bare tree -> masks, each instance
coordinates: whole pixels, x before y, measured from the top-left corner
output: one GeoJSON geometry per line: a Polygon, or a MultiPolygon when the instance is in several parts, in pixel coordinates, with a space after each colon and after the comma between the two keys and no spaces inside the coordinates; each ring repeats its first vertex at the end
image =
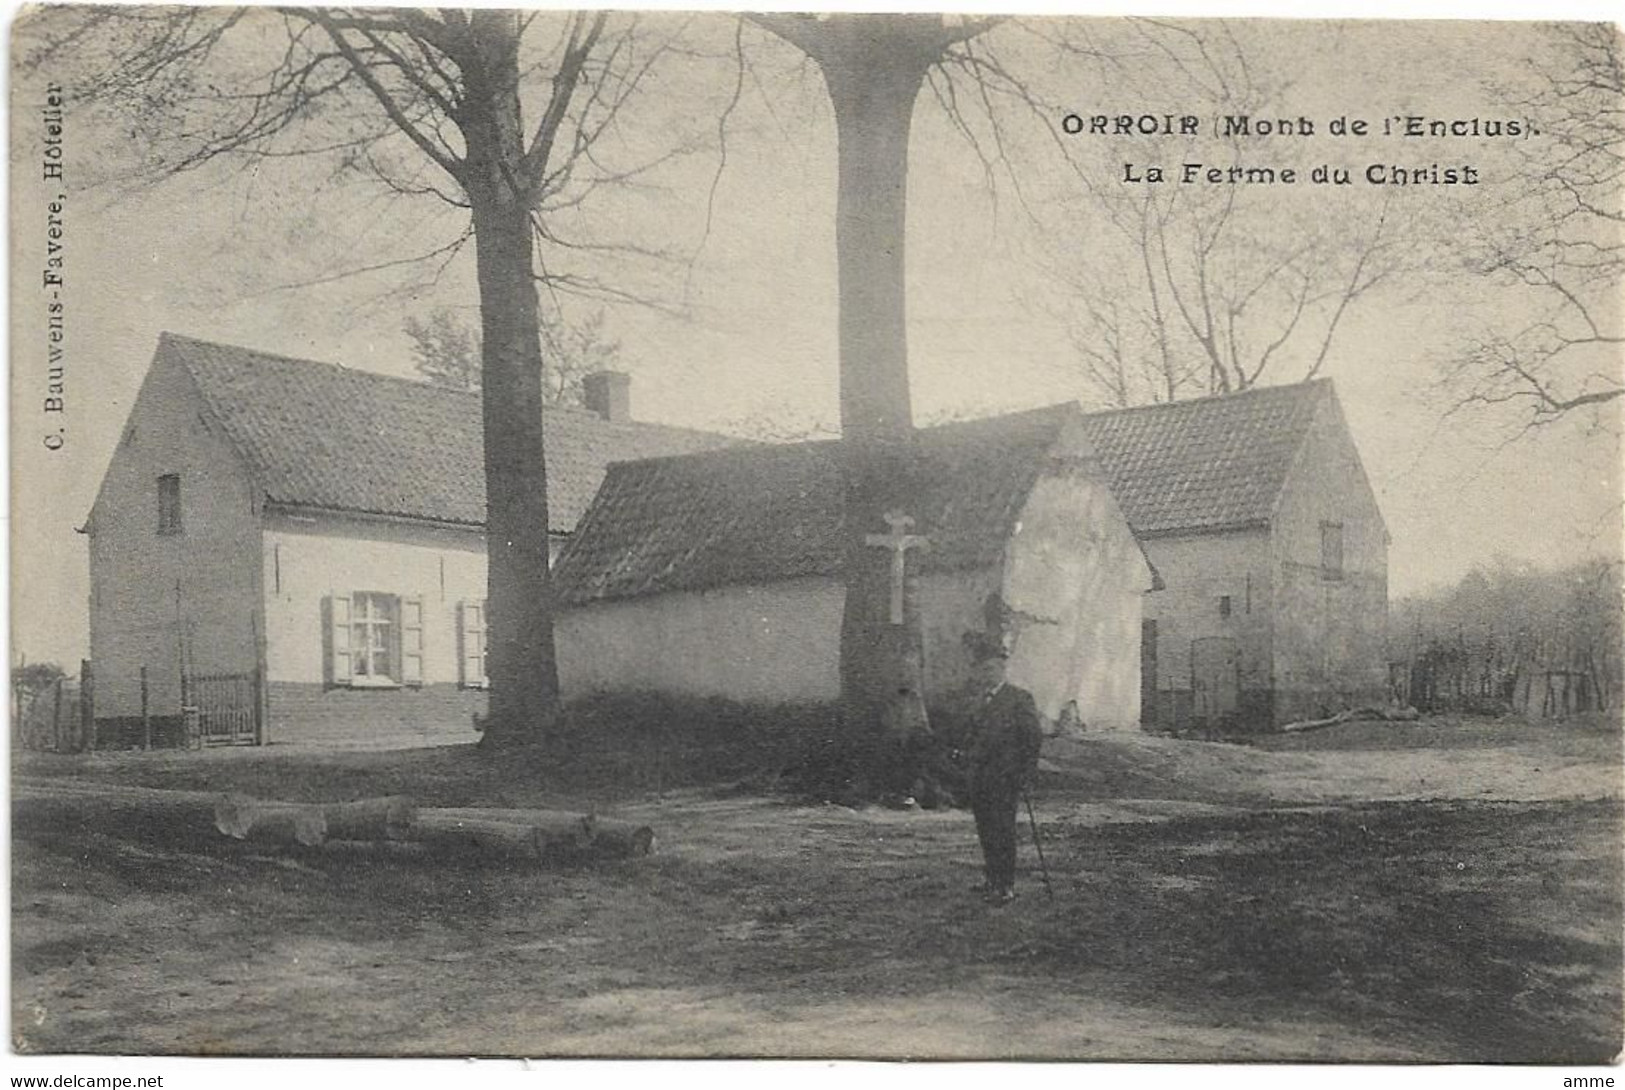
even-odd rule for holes
{"type": "Polygon", "coordinates": [[[917,606],[907,601],[901,617],[891,615],[891,557],[868,539],[887,530],[887,513],[908,513],[907,460],[914,433],[907,360],[905,268],[908,144],[915,104],[930,70],[955,47],[989,28],[990,20],[916,15],[752,15],[749,19],[805,54],[819,69],[834,110],[837,141],[837,236],[840,408],[845,480],[844,608],[840,646],[841,699],[850,725],[878,728],[885,703],[904,683],[921,692],[921,629],[917,606]]]}
{"type": "MultiPolygon", "coordinates": [[[[1540,136],[1524,144],[1525,164],[1499,214],[1483,218],[1468,239],[1468,270],[1508,289],[1509,309],[1528,319],[1485,330],[1445,365],[1445,381],[1454,394],[1453,411],[1486,408],[1515,411],[1521,434],[1585,410],[1609,407],[1625,393],[1619,345],[1625,344],[1620,289],[1625,277],[1625,47],[1619,29],[1612,25],[1569,23],[1543,28],[1547,52],[1531,60],[1532,91],[1507,93],[1511,101],[1536,124],[1540,136]]],[[[1603,418],[1617,426],[1617,410],[1603,418]]]]}
{"type": "Polygon", "coordinates": [[[149,174],[160,178],[231,157],[244,164],[316,156],[407,196],[431,196],[467,212],[461,237],[429,256],[447,260],[472,238],[479,294],[488,560],[490,719],[484,740],[494,746],[543,739],[559,698],[548,565],[548,511],[541,417],[543,362],[537,300],[538,246],[580,245],[555,227],[601,186],[627,182],[682,149],[612,166],[602,152],[606,139],[656,63],[671,49],[671,33],[649,34],[639,20],[607,14],[357,8],[118,8],[43,8],[33,16],[26,62],[79,73],[74,91],[116,120],[143,147],[149,174]]]}
{"type": "MultiPolygon", "coordinates": [[[[604,331],[605,311],[599,307],[579,322],[547,321],[541,327],[545,363],[542,388],[544,406],[579,406],[583,404],[583,378],[594,372],[614,369],[619,362],[620,342],[608,338],[604,331]]],[[[479,331],[448,308],[436,308],[426,318],[410,317],[402,328],[411,341],[416,370],[434,384],[469,392],[481,388],[481,349],[479,331]]]]}
{"type": "MultiPolygon", "coordinates": [[[[1096,228],[1086,247],[1057,248],[1041,262],[1061,296],[1047,308],[1064,326],[1077,353],[1079,376],[1096,399],[1114,407],[1236,391],[1273,379],[1308,380],[1322,373],[1346,317],[1365,296],[1415,262],[1412,234],[1396,221],[1387,198],[1338,193],[1344,212],[1332,221],[1280,200],[1274,184],[1125,184],[1117,171],[1105,183],[1094,164],[1076,172],[1093,198],[1094,214],[1081,218],[1070,201],[1063,211],[1072,230],[1047,232],[1056,239],[1075,240],[1079,219],[1096,228]]],[[[1116,24],[1114,40],[1094,42],[1096,55],[1117,60],[1113,82],[1128,101],[1180,101],[1182,111],[1214,118],[1284,116],[1285,88],[1268,81],[1265,67],[1250,60],[1259,26],[1135,19],[1116,24]]],[[[1222,143],[1175,134],[1134,140],[1139,163],[1215,162],[1214,147],[1226,147],[1230,163],[1249,161],[1237,132],[1222,143]]]]}

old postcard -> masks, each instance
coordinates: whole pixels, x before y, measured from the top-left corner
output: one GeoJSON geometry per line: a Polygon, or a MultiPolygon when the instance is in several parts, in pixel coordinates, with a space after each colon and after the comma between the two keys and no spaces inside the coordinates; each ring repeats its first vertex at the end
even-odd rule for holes
{"type": "Polygon", "coordinates": [[[798,1058],[1605,1065],[1621,1050],[1621,457],[1625,39],[1606,23],[1298,21],[931,15],[37,6],[17,16],[11,37],[11,1049],[29,1055],[798,1058]]]}

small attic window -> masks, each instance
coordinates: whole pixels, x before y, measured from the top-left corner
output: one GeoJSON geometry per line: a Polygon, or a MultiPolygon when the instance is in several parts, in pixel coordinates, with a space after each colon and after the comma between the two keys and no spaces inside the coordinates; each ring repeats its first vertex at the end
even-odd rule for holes
{"type": "Polygon", "coordinates": [[[157,480],[158,502],[158,522],[157,533],[162,534],[178,534],[182,530],[180,479],[178,474],[161,475],[157,480]]]}

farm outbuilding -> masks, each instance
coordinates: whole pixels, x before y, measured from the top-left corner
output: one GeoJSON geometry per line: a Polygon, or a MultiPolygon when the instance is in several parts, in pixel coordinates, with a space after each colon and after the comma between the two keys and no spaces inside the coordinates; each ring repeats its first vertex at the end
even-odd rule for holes
{"type": "Polygon", "coordinates": [[[1125,515],[1165,584],[1147,598],[1142,641],[1145,687],[1143,720],[1148,729],[1266,728],[1386,700],[1387,530],[1331,381],[1321,380],[1088,415],[1083,423],[1125,515]]]}
{"type": "MultiPolygon", "coordinates": [[[[557,624],[561,677],[567,698],[605,690],[642,689],[765,703],[833,700],[838,694],[838,645],[844,596],[840,573],[843,535],[842,478],[837,442],[813,442],[729,449],[614,465],[554,572],[559,600],[567,607],[557,624]]],[[[922,616],[926,701],[941,701],[965,682],[964,633],[982,628],[988,596],[999,595],[1016,620],[1010,676],[1034,693],[1044,714],[1058,720],[1069,704],[1091,729],[1131,729],[1139,723],[1139,636],[1143,598],[1155,577],[1085,436],[1081,410],[1066,405],[919,431],[909,465],[912,529],[928,546],[908,555],[908,593],[922,616]]]]}

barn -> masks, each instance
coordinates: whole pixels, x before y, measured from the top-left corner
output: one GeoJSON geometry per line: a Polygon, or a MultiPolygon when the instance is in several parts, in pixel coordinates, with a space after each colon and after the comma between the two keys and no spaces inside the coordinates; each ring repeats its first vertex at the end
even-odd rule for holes
{"type": "Polygon", "coordinates": [[[1128,520],[1164,583],[1146,599],[1142,639],[1143,723],[1153,730],[1261,729],[1387,700],[1386,655],[1388,531],[1331,380],[1319,380],[1088,415],[1083,425],[1128,520]]]}

